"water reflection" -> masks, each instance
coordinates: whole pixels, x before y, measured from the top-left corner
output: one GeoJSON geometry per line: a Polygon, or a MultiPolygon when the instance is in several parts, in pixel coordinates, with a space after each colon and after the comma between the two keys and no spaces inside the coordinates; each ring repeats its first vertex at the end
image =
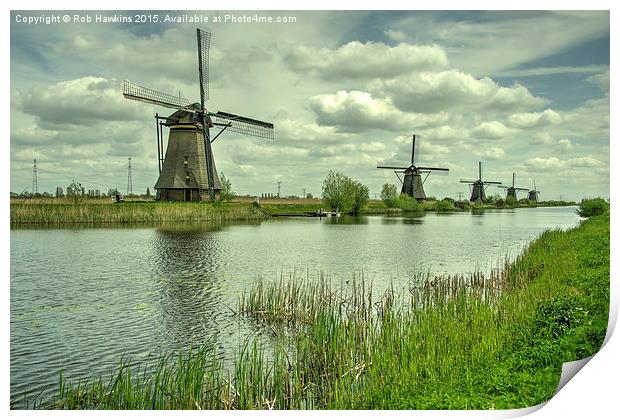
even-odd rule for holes
{"type": "Polygon", "coordinates": [[[323,219],[323,223],[327,225],[363,225],[368,224],[368,216],[362,216],[344,215],[339,217],[327,217],[323,219]]]}

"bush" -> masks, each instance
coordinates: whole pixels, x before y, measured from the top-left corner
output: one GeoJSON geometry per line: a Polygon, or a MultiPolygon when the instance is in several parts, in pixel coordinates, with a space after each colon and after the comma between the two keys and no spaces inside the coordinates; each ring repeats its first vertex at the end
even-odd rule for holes
{"type": "Polygon", "coordinates": [[[455,206],[452,202],[445,199],[444,200],[438,201],[436,202],[435,207],[437,211],[451,211],[455,210],[455,206]]]}
{"type": "Polygon", "coordinates": [[[324,181],[322,195],[325,205],[345,213],[352,212],[359,213],[368,201],[369,189],[365,186],[340,172],[330,171],[324,181]]]}
{"type": "Polygon", "coordinates": [[[383,184],[382,190],[380,195],[381,199],[385,205],[389,207],[393,207],[391,204],[397,199],[399,195],[396,185],[389,183],[383,184]]]}
{"type": "Polygon", "coordinates": [[[506,206],[513,207],[516,205],[517,201],[514,196],[507,196],[505,200],[505,202],[506,206]]]}
{"type": "Polygon", "coordinates": [[[579,216],[587,218],[588,217],[604,214],[608,212],[610,207],[607,201],[599,197],[600,198],[588,199],[583,199],[580,204],[577,212],[579,216]]]}
{"type": "Polygon", "coordinates": [[[220,177],[220,181],[222,188],[220,191],[220,200],[223,201],[232,201],[232,200],[236,195],[236,193],[232,190],[232,186],[230,180],[226,178],[223,172],[221,172],[220,177]]]}

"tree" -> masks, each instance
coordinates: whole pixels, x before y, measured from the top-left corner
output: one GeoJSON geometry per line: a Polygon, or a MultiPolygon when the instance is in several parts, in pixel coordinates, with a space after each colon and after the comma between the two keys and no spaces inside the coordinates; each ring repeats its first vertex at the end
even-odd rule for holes
{"type": "Polygon", "coordinates": [[[510,195],[506,197],[505,202],[506,206],[513,207],[516,205],[517,201],[515,197],[510,195]]]}
{"type": "Polygon", "coordinates": [[[231,201],[236,195],[236,193],[232,190],[232,186],[230,180],[225,176],[223,172],[221,172],[220,176],[220,180],[222,188],[220,191],[220,197],[221,201],[231,201]]]}
{"type": "Polygon", "coordinates": [[[77,204],[82,194],[83,189],[80,183],[75,181],[76,180],[72,180],[72,182],[67,188],[67,196],[72,198],[74,200],[74,204],[77,204]]]}
{"type": "Polygon", "coordinates": [[[394,204],[399,195],[396,185],[389,183],[385,183],[382,188],[380,196],[384,204],[388,207],[393,207],[394,204]]]}
{"type": "Polygon", "coordinates": [[[146,196],[149,197],[151,196],[150,188],[148,187],[147,186],[146,192],[146,196]]]}
{"type": "Polygon", "coordinates": [[[323,182],[323,187],[322,196],[326,206],[339,210],[346,213],[351,212],[359,213],[368,201],[369,191],[367,187],[340,172],[330,171],[323,182]]]}

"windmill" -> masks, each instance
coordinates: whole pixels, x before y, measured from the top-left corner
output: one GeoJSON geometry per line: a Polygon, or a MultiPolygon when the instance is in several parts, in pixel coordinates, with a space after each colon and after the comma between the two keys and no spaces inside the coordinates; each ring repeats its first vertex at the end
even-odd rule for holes
{"type": "Polygon", "coordinates": [[[536,189],[535,179],[534,181],[534,189],[529,191],[528,194],[528,201],[533,201],[537,203],[539,202],[538,195],[541,192],[536,189]]]}
{"type": "Polygon", "coordinates": [[[449,171],[448,168],[427,167],[417,166],[419,149],[419,142],[420,136],[413,134],[412,141],[411,164],[406,167],[383,166],[377,165],[377,168],[386,169],[393,169],[402,184],[402,188],[401,193],[406,194],[421,202],[427,199],[423,188],[423,185],[432,171],[449,171]],[[400,178],[399,173],[403,173],[404,175],[403,179],[400,178]],[[423,172],[426,176],[422,179],[423,172]]]}
{"type": "Polygon", "coordinates": [[[517,198],[517,191],[528,191],[528,189],[526,188],[516,188],[515,185],[515,173],[513,173],[512,180],[512,186],[508,187],[506,186],[502,186],[499,188],[503,188],[507,190],[506,198],[510,197],[514,197],[515,201],[517,198]]]}
{"type": "Polygon", "coordinates": [[[470,201],[478,203],[484,202],[486,198],[486,193],[485,195],[486,188],[490,185],[501,185],[501,182],[497,181],[483,181],[483,166],[481,161],[479,161],[479,175],[477,180],[467,180],[461,179],[460,182],[469,184],[471,190],[471,194],[470,201]]]}
{"type": "Polygon", "coordinates": [[[123,94],[125,98],[149,103],[177,110],[166,118],[156,115],[159,168],[159,177],[155,185],[161,200],[176,201],[189,201],[216,200],[222,187],[216,169],[211,145],[225,130],[258,137],[273,139],[273,124],[222,111],[212,112],[206,109],[205,104],[209,97],[209,65],[210,33],[197,28],[198,64],[198,75],[200,90],[200,102],[192,102],[187,99],[170,95],[140,86],[127,80],[124,81],[123,94]],[[162,125],[169,128],[168,144],[163,159],[163,131],[160,135],[162,125]],[[211,139],[209,128],[220,127],[219,132],[211,139]]]}

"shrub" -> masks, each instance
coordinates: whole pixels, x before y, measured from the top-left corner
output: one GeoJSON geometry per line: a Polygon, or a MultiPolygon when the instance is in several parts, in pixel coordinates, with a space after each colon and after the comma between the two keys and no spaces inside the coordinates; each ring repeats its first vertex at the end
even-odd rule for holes
{"type": "Polygon", "coordinates": [[[455,210],[455,206],[452,202],[445,199],[444,200],[438,201],[436,202],[435,207],[437,211],[450,211],[455,210]]]}
{"type": "Polygon", "coordinates": [[[330,171],[323,182],[323,188],[322,195],[324,203],[332,209],[337,209],[345,213],[350,212],[359,213],[366,204],[368,200],[369,191],[367,187],[340,172],[330,171]]]}
{"type": "Polygon", "coordinates": [[[580,204],[577,212],[579,216],[587,218],[588,217],[604,214],[608,212],[610,207],[607,201],[599,197],[600,198],[588,199],[583,199],[580,204]]]}
{"type": "Polygon", "coordinates": [[[506,206],[513,207],[515,206],[517,202],[515,198],[516,197],[511,196],[507,196],[505,200],[505,202],[506,206]]]}
{"type": "Polygon", "coordinates": [[[399,195],[396,185],[389,183],[383,184],[382,190],[380,196],[384,204],[389,207],[393,207],[391,204],[397,199],[399,195]]]}

